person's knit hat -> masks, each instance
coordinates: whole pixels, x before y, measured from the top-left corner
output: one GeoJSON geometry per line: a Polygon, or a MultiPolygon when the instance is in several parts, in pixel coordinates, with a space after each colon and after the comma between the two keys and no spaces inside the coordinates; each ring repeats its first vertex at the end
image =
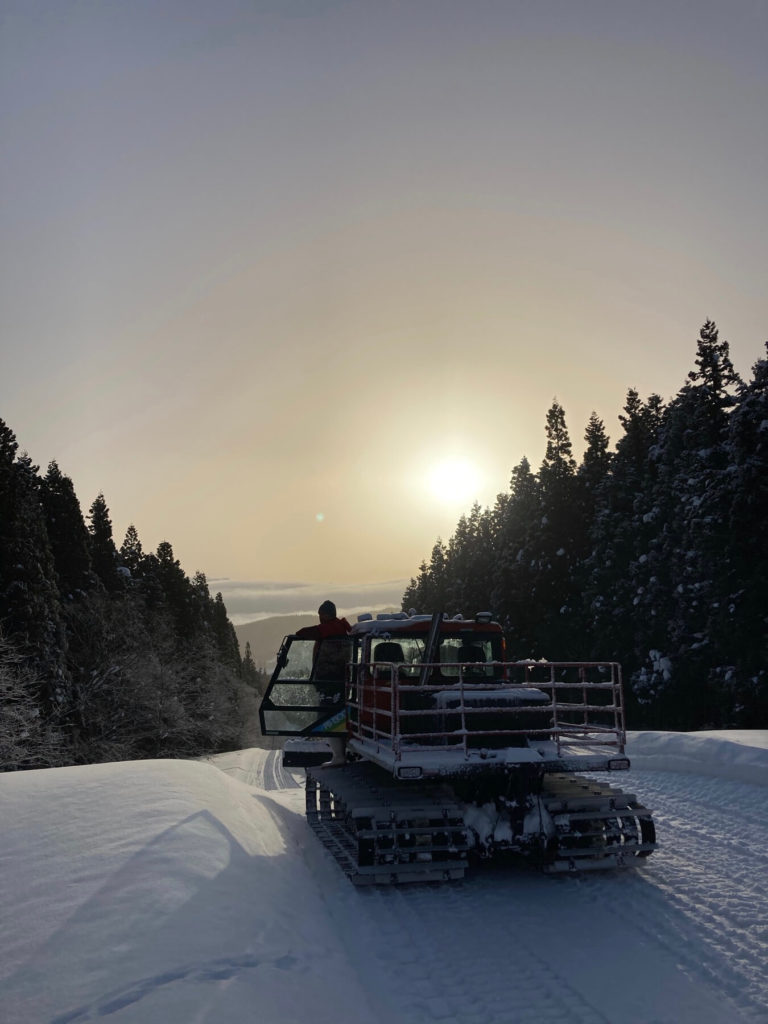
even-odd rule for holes
{"type": "Polygon", "coordinates": [[[325,600],[320,606],[318,610],[318,614],[335,618],[337,613],[335,604],[329,600],[325,600]]]}

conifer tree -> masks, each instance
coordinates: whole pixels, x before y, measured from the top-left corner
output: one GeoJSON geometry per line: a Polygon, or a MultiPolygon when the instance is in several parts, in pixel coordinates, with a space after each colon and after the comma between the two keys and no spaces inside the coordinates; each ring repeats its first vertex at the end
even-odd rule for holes
{"type": "Polygon", "coordinates": [[[696,369],[688,373],[688,380],[702,389],[701,397],[704,403],[709,403],[716,413],[735,404],[734,391],[743,383],[732,365],[728,341],[719,341],[719,332],[714,322],[708,319],[701,329],[697,342],[696,369]]]}
{"type": "Polygon", "coordinates": [[[544,656],[552,660],[572,658],[577,637],[577,599],[573,578],[573,569],[577,556],[577,544],[580,531],[578,491],[575,460],[562,406],[555,400],[546,416],[546,453],[539,472],[542,514],[534,554],[537,569],[535,577],[536,603],[541,615],[535,631],[535,642],[539,657],[544,656]]]}
{"type": "Polygon", "coordinates": [[[250,642],[246,641],[245,651],[242,660],[242,676],[245,683],[257,690],[261,691],[265,680],[264,675],[257,667],[253,658],[250,642]]]}
{"type": "Polygon", "coordinates": [[[429,562],[420,563],[418,578],[412,580],[405,592],[402,604],[404,610],[414,609],[418,612],[425,614],[446,610],[449,599],[449,581],[447,567],[447,548],[439,537],[432,550],[429,562]]]}
{"type": "Polygon", "coordinates": [[[461,516],[455,532],[448,545],[445,555],[446,597],[449,612],[469,616],[478,610],[489,607],[493,587],[494,547],[492,516],[476,502],[468,516],[461,516]]]}
{"type": "Polygon", "coordinates": [[[590,416],[584,435],[586,446],[582,462],[578,470],[578,476],[581,482],[584,497],[591,511],[594,507],[597,492],[609,472],[612,456],[608,449],[610,441],[603,422],[593,410],[590,416]]]}
{"type": "Polygon", "coordinates": [[[91,590],[97,582],[91,568],[88,532],[71,479],[62,473],[56,462],[52,461],[42,482],[41,495],[48,535],[53,555],[62,598],[71,600],[91,590]]]}
{"type": "Polygon", "coordinates": [[[193,756],[238,745],[243,708],[253,707],[253,693],[242,684],[238,642],[220,596],[213,602],[203,573],[189,582],[167,541],[154,554],[144,555],[134,527],[129,528],[119,561],[134,577],[132,585],[122,587],[109,512],[102,494],[91,505],[87,530],[71,481],[51,462],[44,481],[27,455],[20,455],[13,431],[0,419],[0,629],[12,646],[0,645],[0,762],[13,768],[151,756],[193,756]],[[89,558],[98,573],[89,571],[89,558]],[[60,605],[59,590],[67,599],[60,605]]]}
{"type": "Polygon", "coordinates": [[[234,627],[228,618],[221,591],[215,595],[214,605],[213,628],[220,659],[224,665],[228,667],[237,675],[241,675],[241,657],[239,651],[239,645],[234,627]]]}
{"type": "Polygon", "coordinates": [[[720,478],[720,494],[716,496],[717,507],[724,510],[724,545],[715,587],[715,599],[711,602],[708,629],[717,658],[710,668],[727,708],[726,724],[739,727],[764,728],[768,725],[768,600],[766,596],[765,577],[768,564],[768,418],[768,346],[766,342],[766,356],[756,362],[751,380],[738,386],[736,406],[729,418],[727,443],[728,457],[727,470],[720,478]]]}
{"type": "Polygon", "coordinates": [[[53,767],[68,763],[66,741],[61,731],[58,716],[41,715],[39,695],[44,688],[32,674],[28,661],[11,641],[6,638],[0,629],[0,772],[53,767]]]}
{"type": "Polygon", "coordinates": [[[162,592],[164,601],[174,620],[176,633],[182,638],[191,638],[199,633],[206,618],[213,622],[215,616],[209,609],[210,597],[204,575],[198,573],[196,585],[193,585],[184,572],[179,561],[174,554],[172,546],[168,541],[162,541],[157,549],[154,566],[154,577],[162,592]]]}
{"type": "Polygon", "coordinates": [[[41,482],[38,471],[26,454],[17,455],[18,445],[13,431],[0,419],[0,626],[25,659],[30,672],[39,679],[42,688],[39,696],[44,713],[49,714],[66,707],[69,697],[69,681],[65,669],[64,654],[66,645],[58,593],[58,582],[41,503],[41,482]]]}
{"type": "Polygon", "coordinates": [[[120,564],[129,570],[132,578],[137,579],[143,575],[144,552],[135,527],[132,523],[128,526],[124,540],[119,552],[119,558],[120,564]]]}
{"type": "Polygon", "coordinates": [[[90,507],[88,515],[89,523],[89,541],[92,566],[105,588],[111,593],[121,585],[117,571],[118,555],[113,538],[113,529],[109,511],[103,493],[99,493],[90,507]]]}
{"type": "Polygon", "coordinates": [[[623,663],[630,727],[681,728],[762,725],[768,721],[768,609],[764,582],[768,553],[768,357],[757,362],[751,382],[741,383],[713,321],[706,321],[698,335],[695,368],[669,406],[653,393],[645,402],[630,388],[620,420],[624,431],[612,456],[602,421],[593,413],[587,426],[585,457],[576,472],[562,409],[555,401],[547,416],[547,452],[537,477],[524,460],[513,474],[510,493],[498,497],[494,508],[463,515],[447,545],[439,543],[406,592],[405,608],[434,591],[435,580],[456,604],[476,604],[476,581],[493,576],[492,609],[501,615],[512,657],[613,659],[623,663]],[[586,597],[579,611],[578,594],[586,597]]]}
{"type": "Polygon", "coordinates": [[[684,718],[698,728],[722,717],[721,695],[707,682],[712,651],[708,625],[713,605],[717,600],[715,581],[722,572],[720,564],[727,541],[727,511],[723,503],[729,471],[727,445],[729,410],[734,404],[733,390],[739,380],[731,363],[727,341],[720,342],[715,324],[708,320],[701,329],[697,344],[696,368],[667,410],[658,440],[656,459],[658,469],[653,506],[662,510],[663,528],[654,549],[663,571],[655,574],[652,587],[647,587],[645,600],[652,603],[657,612],[663,607],[670,671],[663,687],[656,686],[655,697],[671,720],[684,718]],[[661,604],[669,593],[674,598],[670,606],[661,604]]]}
{"type": "Polygon", "coordinates": [[[535,635],[539,614],[536,589],[536,545],[534,541],[541,524],[542,513],[539,481],[532,472],[527,458],[523,457],[511,474],[509,498],[500,506],[500,512],[496,546],[497,559],[491,605],[504,624],[510,646],[515,658],[533,657],[535,648],[535,635]]]}
{"type": "Polygon", "coordinates": [[[654,508],[652,492],[655,470],[651,454],[655,446],[662,417],[662,401],[656,394],[643,403],[636,389],[629,389],[620,422],[625,432],[619,440],[607,474],[596,488],[596,501],[590,528],[590,550],[584,562],[584,595],[585,633],[591,640],[591,657],[620,660],[628,672],[647,656],[652,639],[638,634],[640,621],[644,630],[654,630],[656,626],[654,606],[646,607],[641,618],[637,611],[645,593],[645,581],[637,577],[646,565],[651,577],[662,569],[653,550],[653,539],[660,529],[661,509],[654,508]]]}
{"type": "Polygon", "coordinates": [[[194,624],[193,629],[201,635],[207,635],[213,632],[214,603],[210,593],[205,573],[197,570],[190,583],[192,616],[194,624]]]}

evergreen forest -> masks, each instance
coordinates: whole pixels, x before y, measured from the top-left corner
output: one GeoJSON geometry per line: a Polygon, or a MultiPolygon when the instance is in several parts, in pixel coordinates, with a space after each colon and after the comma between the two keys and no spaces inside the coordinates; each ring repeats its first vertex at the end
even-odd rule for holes
{"type": "Polygon", "coordinates": [[[153,553],[144,552],[135,527],[130,526],[119,549],[114,540],[109,510],[102,494],[97,495],[85,518],[71,481],[53,461],[44,476],[19,447],[12,429],[0,418],[0,771],[155,757],[191,757],[251,745],[256,728],[257,688],[262,681],[248,650],[243,658],[220,593],[212,597],[203,573],[187,577],[167,540],[153,553]]]}
{"type": "Polygon", "coordinates": [[[473,616],[478,610],[491,610],[505,629],[508,659],[617,661],[622,663],[629,729],[768,728],[768,357],[757,360],[750,381],[741,380],[714,322],[707,320],[697,339],[694,367],[676,396],[666,403],[657,393],[644,399],[631,388],[620,416],[621,434],[612,450],[603,421],[593,413],[584,432],[586,447],[580,465],[575,460],[562,406],[555,400],[546,416],[546,454],[536,473],[524,457],[512,472],[509,490],[487,509],[477,505],[460,518],[449,541],[438,540],[403,595],[402,609],[473,616]]]}

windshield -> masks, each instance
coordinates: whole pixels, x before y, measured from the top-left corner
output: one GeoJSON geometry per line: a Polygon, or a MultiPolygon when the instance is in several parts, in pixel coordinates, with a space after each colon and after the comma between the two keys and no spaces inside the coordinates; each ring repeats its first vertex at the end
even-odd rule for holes
{"type": "Polygon", "coordinates": [[[493,677],[495,668],[489,663],[495,660],[492,639],[473,636],[467,639],[461,638],[445,638],[441,640],[439,651],[442,675],[448,677],[454,677],[458,678],[461,670],[464,678],[479,677],[493,677]],[[463,672],[459,666],[463,666],[463,672]]]}
{"type": "MultiPolygon", "coordinates": [[[[480,677],[493,677],[495,672],[492,662],[501,660],[501,638],[499,634],[485,635],[472,632],[466,636],[442,637],[435,661],[441,665],[440,676],[444,678],[458,678],[460,673],[459,665],[463,666],[463,678],[480,677]]],[[[398,634],[394,637],[375,638],[371,640],[370,662],[384,664],[392,663],[405,666],[399,673],[401,678],[419,677],[426,644],[424,637],[411,637],[398,634]]]]}

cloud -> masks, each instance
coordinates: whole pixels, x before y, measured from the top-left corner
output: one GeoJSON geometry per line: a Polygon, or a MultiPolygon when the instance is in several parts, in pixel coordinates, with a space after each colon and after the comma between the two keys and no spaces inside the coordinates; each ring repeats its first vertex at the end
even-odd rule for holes
{"type": "Polygon", "coordinates": [[[400,579],[368,584],[305,583],[292,581],[245,581],[227,579],[208,581],[212,593],[221,592],[230,620],[236,625],[277,615],[292,614],[315,614],[320,603],[327,599],[334,600],[340,615],[356,614],[362,611],[375,611],[388,606],[400,607],[402,596],[409,580],[400,579]]]}

